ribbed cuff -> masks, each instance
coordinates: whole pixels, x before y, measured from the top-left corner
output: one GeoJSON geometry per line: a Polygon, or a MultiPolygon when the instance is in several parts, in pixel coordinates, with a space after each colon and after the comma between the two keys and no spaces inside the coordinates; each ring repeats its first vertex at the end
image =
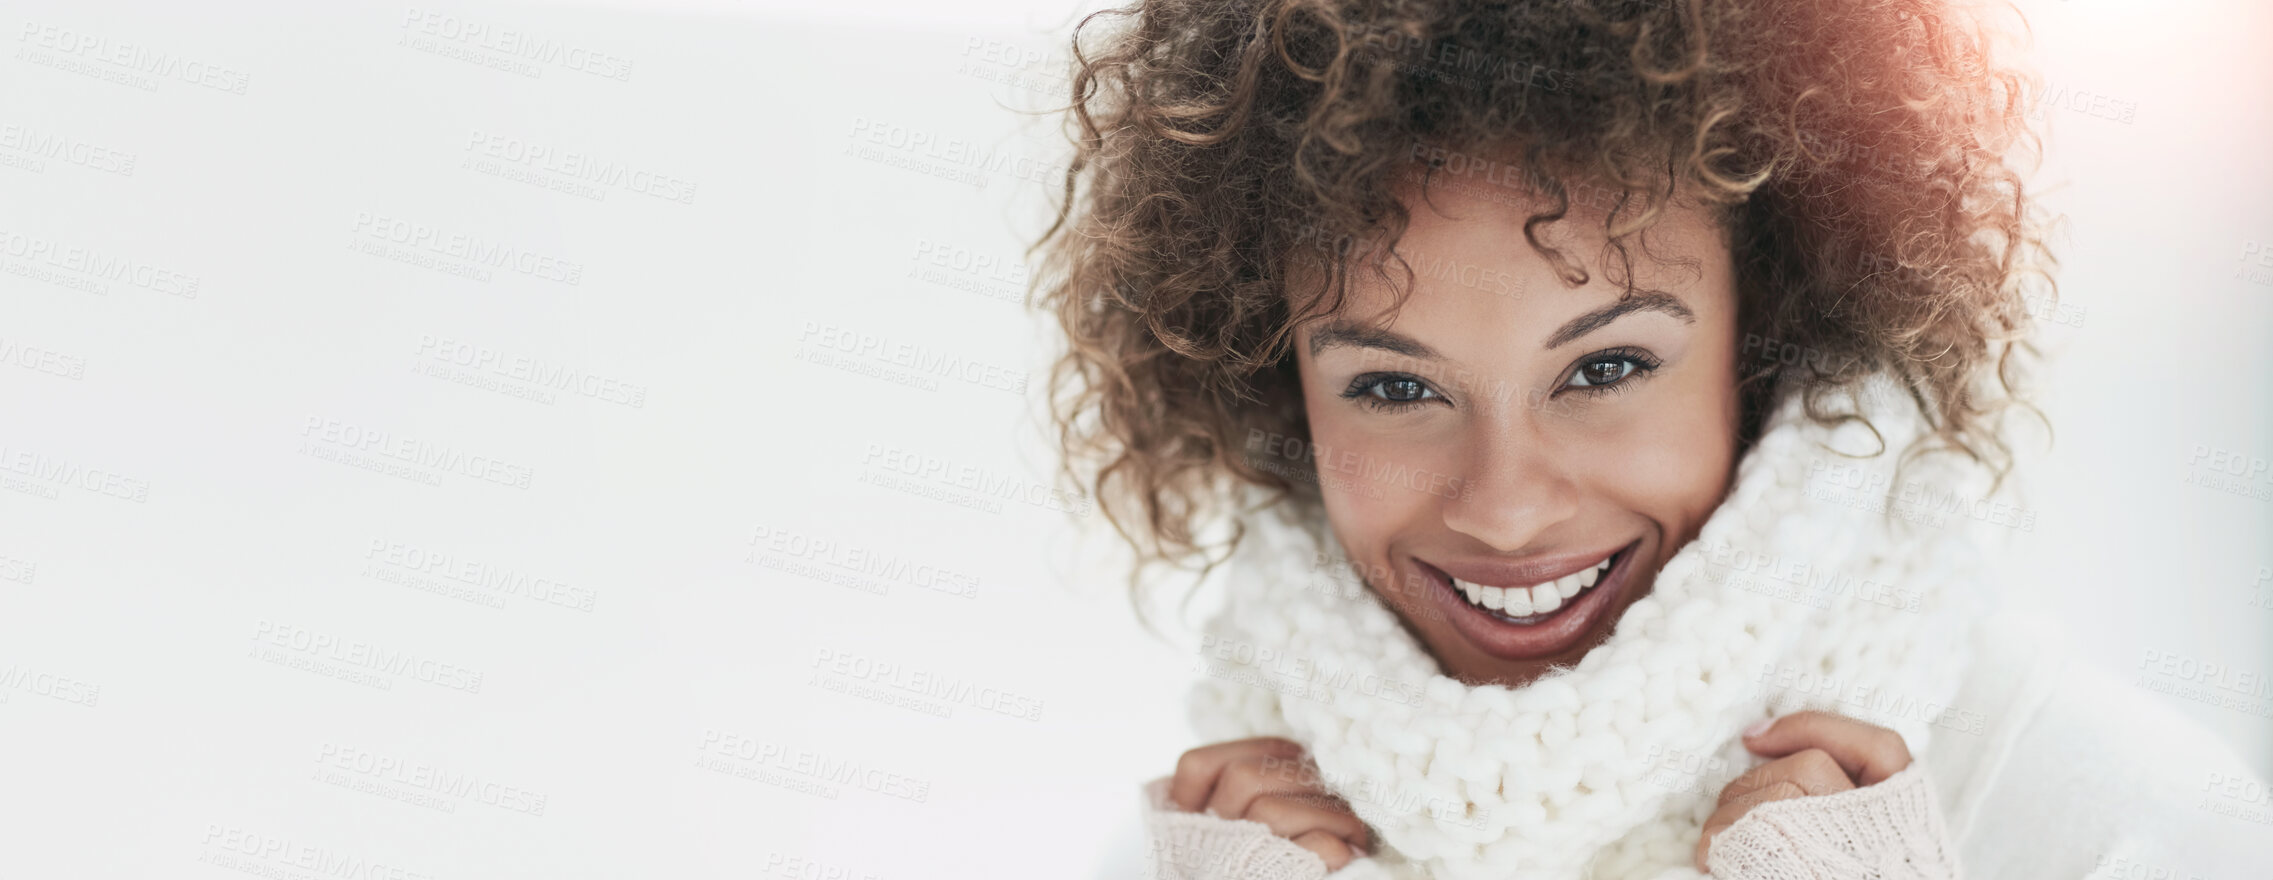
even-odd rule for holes
{"type": "Polygon", "coordinates": [[[1831,795],[1790,798],[1756,806],[1713,838],[1707,853],[1708,869],[1717,880],[1956,880],[1959,869],[1931,781],[1920,762],[1913,764],[1875,784],[1831,795]]]}
{"type": "Polygon", "coordinates": [[[1149,833],[1146,876],[1155,880],[1321,880],[1327,876],[1326,864],[1315,854],[1274,834],[1266,824],[1252,821],[1223,819],[1208,813],[1183,812],[1167,801],[1169,778],[1163,777],[1144,786],[1142,809],[1149,833]]]}

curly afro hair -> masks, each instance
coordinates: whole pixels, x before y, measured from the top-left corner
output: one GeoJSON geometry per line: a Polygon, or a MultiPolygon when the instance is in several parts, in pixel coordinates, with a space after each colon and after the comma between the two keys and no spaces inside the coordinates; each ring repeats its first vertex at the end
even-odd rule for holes
{"type": "Polygon", "coordinates": [[[1583,201],[1599,208],[1613,259],[1630,261],[1625,244],[1663,216],[1675,193],[1697,193],[1726,233],[1738,272],[1739,331],[1746,340],[1813,356],[1746,360],[1740,376],[1745,444],[1784,396],[1802,394],[1811,419],[1868,420],[1831,402],[1874,371],[1895,375],[1934,431],[1931,447],[1986,463],[2002,478],[2012,458],[1992,415],[2019,401],[2035,279],[2050,281],[2045,228],[2015,166],[2041,149],[2023,107],[2034,78],[1991,57],[1994,32],[1983,20],[1939,0],[1144,0],[1089,16],[1074,30],[1067,132],[1075,144],[1054,223],[1036,244],[1035,301],[1058,319],[1069,345],[1051,374],[1051,404],[1069,478],[1085,486],[1144,563],[1213,566],[1211,515],[1234,514],[1246,490],[1265,489],[1267,500],[1315,501],[1315,488],[1241,456],[1251,430],[1308,436],[1290,344],[1296,323],[1337,309],[1358,254],[1382,254],[1352,242],[1395,241],[1407,222],[1396,187],[1414,179],[1507,187],[1537,198],[1524,238],[1576,285],[1586,273],[1532,232],[1583,201]]]}

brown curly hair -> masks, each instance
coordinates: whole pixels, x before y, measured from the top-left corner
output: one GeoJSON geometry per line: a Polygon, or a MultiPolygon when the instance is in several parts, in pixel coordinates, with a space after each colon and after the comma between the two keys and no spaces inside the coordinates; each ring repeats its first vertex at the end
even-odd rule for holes
{"type": "Polygon", "coordinates": [[[1864,418],[1826,402],[1879,370],[1901,379],[1941,448],[1990,465],[2001,481],[2012,457],[1991,416],[2018,401],[2034,277],[2050,282],[2046,234],[2013,161],[2041,150],[2023,112],[2035,78],[1994,60],[1990,27],[1939,0],[1144,0],[1086,17],[1074,31],[1067,129],[1074,145],[1054,223],[1036,244],[1035,300],[1061,323],[1069,347],[1052,371],[1051,404],[1069,479],[1085,486],[1144,563],[1213,566],[1210,516],[1233,513],[1243,490],[1314,502],[1315,489],[1239,453],[1249,431],[1308,436],[1290,343],[1296,323],[1337,309],[1356,256],[1398,239],[1408,215],[1393,193],[1399,181],[1484,177],[1555,205],[1530,215],[1524,237],[1574,285],[1586,272],[1533,233],[1569,212],[1575,196],[1598,205],[1629,294],[1633,275],[1625,243],[1661,218],[1676,191],[1699,193],[1726,233],[1737,267],[1740,334],[1813,356],[1752,362],[1740,377],[1746,444],[1781,397],[1804,394],[1809,417],[1826,422],[1864,418]],[[1289,290],[1290,277],[1319,279],[1316,292],[1289,290]]]}

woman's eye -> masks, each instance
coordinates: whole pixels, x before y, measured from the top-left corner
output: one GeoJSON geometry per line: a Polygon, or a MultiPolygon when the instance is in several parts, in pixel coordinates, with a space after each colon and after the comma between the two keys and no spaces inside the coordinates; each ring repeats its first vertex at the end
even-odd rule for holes
{"type": "Polygon", "coordinates": [[[1396,409],[1432,400],[1443,400],[1442,396],[1426,383],[1412,376],[1395,374],[1366,374],[1355,378],[1341,396],[1378,409],[1396,409]]]}
{"type": "Polygon", "coordinates": [[[1377,398],[1393,402],[1415,402],[1434,395],[1434,392],[1418,381],[1411,379],[1388,379],[1375,383],[1369,391],[1377,398]]]}
{"type": "Polygon", "coordinates": [[[1581,365],[1574,373],[1569,384],[1573,386],[1597,386],[1613,384],[1630,374],[1636,369],[1636,363],[1629,359],[1620,357],[1595,360],[1581,365]]]}
{"type": "Polygon", "coordinates": [[[1604,391],[1624,385],[1637,373],[1646,373],[1656,368],[1657,362],[1645,354],[1630,352],[1606,352],[1592,356],[1578,365],[1567,382],[1566,387],[1604,391]]]}

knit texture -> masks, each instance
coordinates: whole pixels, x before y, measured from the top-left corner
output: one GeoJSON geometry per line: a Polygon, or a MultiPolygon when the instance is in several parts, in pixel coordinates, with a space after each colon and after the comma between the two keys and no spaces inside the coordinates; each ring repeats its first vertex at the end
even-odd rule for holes
{"type": "MultiPolygon", "coordinates": [[[[1753,721],[1810,708],[1834,711],[1892,728],[1922,756],[1967,663],[1965,628],[1979,594],[1976,520],[1987,501],[1987,476],[1969,462],[1945,454],[1917,458],[1894,480],[1893,454],[1858,459],[1881,448],[1880,438],[1855,421],[1828,428],[1805,418],[1795,396],[1779,409],[1741,464],[1726,500],[1661,570],[1651,593],[1629,606],[1608,639],[1577,663],[1521,687],[1471,686],[1444,675],[1389,608],[1351,574],[1339,544],[1322,526],[1269,515],[1257,518],[1226,576],[1225,606],[1207,625],[1202,647],[1207,674],[1192,693],[1191,715],[1204,741],[1283,735],[1306,746],[1326,783],[1375,830],[1377,859],[1445,880],[1694,878],[1693,848],[1722,786],[1756,762],[1736,736],[1753,721]]],[[[1901,388],[1883,376],[1849,399],[1897,454],[1923,429],[1901,388]]]]}
{"type": "Polygon", "coordinates": [[[1181,812],[1166,800],[1170,778],[1161,778],[1144,787],[1144,812],[1150,844],[1146,877],[1156,880],[1318,880],[1328,873],[1321,857],[1273,833],[1267,825],[1254,821],[1221,819],[1210,813],[1181,812]]]}
{"type": "Polygon", "coordinates": [[[1714,880],[1955,880],[1958,870],[1932,784],[1921,763],[1915,763],[1875,784],[1835,794],[1774,801],[1754,807],[1713,839],[1706,856],[1714,880]]]}
{"type": "MultiPolygon", "coordinates": [[[[1915,763],[1876,784],[1841,793],[1775,801],[1755,807],[1715,837],[1707,853],[1712,880],[1958,880],[1959,868],[1937,797],[1923,764],[1915,763]]],[[[1143,810],[1152,847],[1145,877],[1149,880],[1395,880],[1387,864],[1362,858],[1329,875],[1324,862],[1260,823],[1181,811],[1166,800],[1171,777],[1164,777],[1145,786],[1143,810]]]]}

